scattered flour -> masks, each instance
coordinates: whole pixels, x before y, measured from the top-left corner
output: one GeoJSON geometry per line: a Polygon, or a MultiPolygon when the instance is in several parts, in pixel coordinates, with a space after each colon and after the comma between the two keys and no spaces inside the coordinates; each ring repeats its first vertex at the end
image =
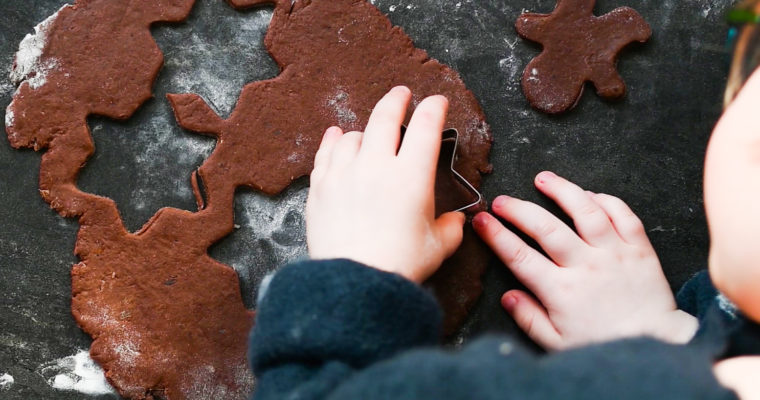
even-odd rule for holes
{"type": "MultiPolygon", "coordinates": [[[[307,255],[305,232],[304,212],[308,189],[304,181],[298,181],[278,196],[272,197],[253,191],[247,191],[236,194],[236,221],[240,228],[237,234],[224,240],[233,240],[237,249],[233,254],[220,254],[216,258],[234,268],[250,294],[255,296],[261,283],[267,274],[288,263],[302,258],[307,255]]],[[[250,306],[254,306],[256,297],[252,297],[250,306]]]]}
{"type": "Polygon", "coordinates": [[[254,380],[246,364],[234,366],[234,380],[238,386],[237,391],[219,382],[221,381],[216,375],[216,369],[212,366],[206,366],[195,369],[191,374],[191,378],[185,382],[181,389],[185,399],[190,400],[224,399],[239,398],[247,398],[253,389],[254,380]]]}
{"type": "MultiPolygon", "coordinates": [[[[299,235],[300,239],[292,243],[279,243],[274,238],[283,227],[288,216],[297,215],[303,217],[309,187],[291,187],[279,196],[272,197],[256,192],[247,192],[238,196],[239,205],[242,205],[242,210],[245,220],[240,223],[241,227],[251,231],[250,240],[264,239],[272,242],[277,255],[277,260],[280,264],[295,260],[306,254],[305,231],[305,226],[301,226],[303,221],[295,226],[285,228],[291,233],[299,235]],[[291,229],[300,230],[299,232],[292,232],[291,229]]],[[[253,264],[245,262],[246,267],[253,264]]]]}
{"type": "Polygon", "coordinates": [[[138,349],[138,345],[133,339],[128,337],[120,340],[118,345],[114,349],[119,359],[119,365],[124,366],[134,366],[138,357],[139,357],[141,353],[138,349]]]}
{"type": "Polygon", "coordinates": [[[519,75],[521,68],[521,62],[517,57],[515,53],[515,49],[519,39],[515,39],[510,41],[504,37],[504,41],[508,49],[509,55],[499,60],[499,68],[508,74],[507,90],[512,92],[520,88],[520,80],[519,75]]]}
{"type": "MultiPolygon", "coordinates": [[[[272,9],[262,9],[253,14],[247,15],[238,15],[233,18],[224,18],[220,23],[239,33],[235,35],[225,44],[209,40],[208,34],[201,29],[195,29],[191,26],[190,32],[182,32],[175,28],[166,34],[175,39],[174,43],[183,43],[179,50],[167,49],[165,68],[176,72],[168,75],[172,93],[196,93],[202,96],[223,119],[232,111],[245,84],[252,78],[258,80],[267,77],[261,76],[250,77],[250,71],[264,71],[268,69],[258,60],[269,61],[270,57],[264,48],[263,41],[273,14],[272,9]],[[211,55],[216,60],[212,63],[201,59],[196,55],[211,55]]],[[[210,21],[218,20],[220,16],[212,14],[215,7],[205,4],[200,10],[203,19],[210,21]]]]}
{"type": "Polygon", "coordinates": [[[48,384],[55,389],[69,391],[75,391],[90,395],[102,395],[115,393],[115,391],[105,378],[103,370],[91,359],[87,350],[82,350],[75,355],[59,359],[42,365],[36,372],[44,378],[45,378],[48,384]]]}
{"type": "Polygon", "coordinates": [[[327,98],[326,105],[332,111],[340,126],[347,126],[351,125],[357,121],[357,115],[350,108],[349,94],[341,88],[339,88],[333,96],[327,98]]]}
{"type": "Polygon", "coordinates": [[[698,3],[702,17],[710,20],[714,20],[719,18],[725,14],[725,9],[733,2],[728,2],[721,0],[691,0],[698,3]]]}
{"type": "Polygon", "coordinates": [[[37,89],[46,83],[46,77],[48,72],[53,69],[58,67],[58,61],[54,59],[41,59],[42,52],[47,43],[47,31],[55,20],[63,8],[72,6],[66,4],[58,11],[36,26],[34,34],[27,34],[20,44],[19,49],[15,56],[14,66],[11,71],[9,76],[11,81],[17,85],[24,81],[28,82],[29,86],[33,89],[37,89]]]}
{"type": "MultiPolygon", "coordinates": [[[[4,79],[0,79],[0,96],[6,96],[11,94],[15,89],[15,85],[4,79]]],[[[8,71],[8,75],[10,74],[8,71]]]]}
{"type": "Polygon", "coordinates": [[[527,79],[527,81],[535,81],[537,82],[541,80],[538,78],[539,72],[537,68],[533,68],[532,67],[530,76],[527,79]]]}
{"type": "Polygon", "coordinates": [[[520,59],[519,61],[514,53],[510,53],[507,57],[499,60],[499,69],[507,74],[508,78],[506,87],[507,91],[517,91],[520,87],[520,68],[521,70],[520,59]]]}
{"type": "Polygon", "coordinates": [[[0,390],[7,388],[14,384],[14,378],[10,375],[6,373],[2,375],[0,375],[0,390]]]}
{"type": "Polygon", "coordinates": [[[13,126],[14,124],[14,113],[11,109],[11,105],[10,104],[6,110],[5,121],[5,126],[9,128],[13,126]]]}

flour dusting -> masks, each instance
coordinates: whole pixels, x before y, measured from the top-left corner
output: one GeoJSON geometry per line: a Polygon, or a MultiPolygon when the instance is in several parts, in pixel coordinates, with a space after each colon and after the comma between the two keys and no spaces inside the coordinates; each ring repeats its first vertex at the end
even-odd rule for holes
{"type": "Polygon", "coordinates": [[[14,384],[14,378],[10,375],[6,373],[0,376],[0,390],[7,388],[14,384]]]}
{"type": "MultiPolygon", "coordinates": [[[[0,82],[0,96],[5,96],[9,95],[14,91],[15,87],[16,86],[10,83],[11,82],[3,80],[5,82],[0,82]]],[[[10,74],[9,72],[8,75],[10,74]]]]}
{"type": "Polygon", "coordinates": [[[118,345],[114,349],[119,360],[118,364],[124,366],[134,366],[137,359],[141,354],[138,349],[138,346],[135,342],[131,337],[126,337],[128,338],[123,338],[118,341],[118,345]]]}
{"type": "Polygon", "coordinates": [[[186,381],[181,389],[185,399],[192,400],[225,399],[241,399],[250,396],[253,389],[254,379],[247,366],[243,364],[234,367],[234,375],[233,379],[236,387],[232,388],[220,383],[221,379],[216,374],[216,369],[211,365],[198,368],[191,372],[191,378],[186,381]]]}
{"type": "MultiPolygon", "coordinates": [[[[235,35],[225,43],[210,40],[208,34],[199,29],[192,29],[181,36],[175,37],[176,43],[182,43],[181,51],[167,52],[166,65],[168,69],[176,70],[175,74],[169,74],[171,90],[176,93],[195,93],[201,95],[221,117],[229,115],[236,103],[242,89],[250,77],[246,75],[251,71],[258,73],[267,69],[263,62],[270,58],[263,45],[263,39],[274,12],[269,9],[262,9],[254,14],[223,19],[220,23],[239,33],[235,35]],[[215,62],[198,62],[193,59],[197,55],[213,55],[215,62]],[[250,57],[243,61],[242,56],[250,57]],[[250,58],[258,54],[262,56],[250,58]]],[[[206,19],[211,21],[221,18],[213,13],[213,7],[200,9],[206,19]]],[[[167,33],[173,36],[182,33],[176,30],[167,33]]],[[[254,81],[265,77],[255,76],[254,81]]]]}
{"type": "Polygon", "coordinates": [[[115,393],[115,391],[105,378],[103,370],[91,359],[87,350],[81,350],[75,355],[59,359],[42,365],[36,372],[44,378],[45,378],[48,384],[55,389],[69,391],[74,391],[90,395],[102,395],[115,393]]]}
{"type": "MultiPolygon", "coordinates": [[[[242,205],[245,221],[240,221],[241,228],[252,232],[249,239],[254,240],[262,239],[272,243],[278,263],[287,263],[306,255],[305,228],[303,216],[308,192],[308,187],[288,189],[281,195],[274,198],[260,193],[246,193],[237,197],[242,205]],[[295,237],[284,239],[280,237],[283,232],[295,237]]],[[[246,263],[238,265],[236,269],[244,268],[253,264],[246,263]]]]}
{"type": "Polygon", "coordinates": [[[14,113],[11,109],[11,107],[12,103],[10,104],[6,110],[5,121],[5,125],[8,129],[14,125],[14,113]]]}
{"type": "Polygon", "coordinates": [[[234,249],[217,253],[212,252],[213,257],[231,266],[237,271],[242,283],[242,290],[248,306],[255,307],[259,286],[267,274],[288,263],[302,258],[307,255],[304,212],[308,189],[304,181],[298,181],[285,190],[282,194],[272,197],[251,190],[236,194],[236,222],[240,227],[235,233],[225,240],[234,242],[234,249]]]}
{"type": "Polygon", "coordinates": [[[326,102],[327,107],[332,111],[340,126],[347,126],[352,124],[357,121],[358,118],[355,112],[350,109],[349,94],[339,87],[334,95],[329,97],[326,102]]]}
{"type": "Polygon", "coordinates": [[[55,59],[42,59],[42,53],[47,43],[47,34],[50,27],[59,15],[60,11],[71,5],[65,5],[58,11],[33,28],[35,33],[26,35],[19,45],[19,49],[15,56],[14,64],[9,76],[11,81],[17,85],[26,80],[32,89],[36,89],[42,86],[46,83],[46,77],[49,71],[58,67],[58,61],[55,59]]]}

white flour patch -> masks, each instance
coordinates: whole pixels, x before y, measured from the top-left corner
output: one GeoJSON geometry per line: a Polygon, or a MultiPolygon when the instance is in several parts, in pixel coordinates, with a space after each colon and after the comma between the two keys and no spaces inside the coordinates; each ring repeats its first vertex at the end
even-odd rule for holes
{"type": "Polygon", "coordinates": [[[286,264],[306,257],[307,253],[305,234],[305,205],[309,188],[298,182],[274,198],[257,192],[249,191],[236,194],[236,222],[240,227],[233,239],[239,248],[247,250],[228,255],[219,260],[231,266],[236,270],[251,294],[255,295],[261,282],[267,274],[286,264]]]}
{"type": "Polygon", "coordinates": [[[11,103],[6,110],[5,119],[5,125],[8,129],[14,125],[14,112],[10,109],[13,104],[13,103],[11,103]]]}
{"type": "Polygon", "coordinates": [[[348,126],[356,122],[358,118],[355,112],[350,109],[350,101],[349,94],[341,88],[338,88],[334,95],[327,98],[326,105],[332,112],[335,119],[336,118],[339,126],[348,126]]]}
{"type": "Polygon", "coordinates": [[[520,81],[519,77],[520,69],[520,62],[513,53],[505,58],[499,60],[499,69],[506,73],[508,77],[508,80],[506,88],[509,91],[514,91],[520,88],[520,84],[519,86],[520,81]]]}
{"type": "Polygon", "coordinates": [[[308,194],[308,187],[304,187],[293,193],[291,193],[287,196],[270,197],[263,194],[255,193],[241,197],[244,213],[246,220],[242,222],[241,227],[247,227],[252,229],[255,233],[257,237],[271,237],[280,224],[284,219],[287,213],[293,211],[302,213],[305,208],[306,201],[308,194]]]}
{"type": "Polygon", "coordinates": [[[253,389],[254,380],[252,375],[246,365],[238,365],[234,367],[234,381],[237,388],[231,388],[220,383],[221,379],[216,376],[216,369],[212,366],[204,366],[193,371],[190,378],[183,385],[181,390],[185,398],[189,400],[230,399],[241,399],[250,396],[253,389]]]}
{"type": "Polygon", "coordinates": [[[701,13],[701,17],[712,20],[720,17],[725,14],[725,8],[732,2],[728,2],[721,0],[696,0],[701,13]]]}
{"type": "MultiPolygon", "coordinates": [[[[143,170],[154,171],[158,174],[171,168],[170,164],[191,165],[197,162],[198,157],[207,158],[215,146],[213,142],[194,134],[179,133],[169,128],[170,124],[174,124],[174,117],[167,113],[162,113],[150,119],[147,124],[142,125],[137,136],[144,139],[138,142],[141,148],[135,159],[137,164],[143,166],[143,170]],[[167,158],[167,153],[173,156],[167,158]]],[[[134,195],[138,198],[144,198],[144,193],[139,192],[145,189],[139,188],[134,195]]],[[[99,125],[93,127],[93,131],[99,130],[103,127],[99,125]]],[[[182,176],[177,179],[187,180],[189,176],[182,176]]]]}
{"type": "Polygon", "coordinates": [[[9,387],[15,383],[14,378],[10,375],[6,373],[2,375],[0,375],[0,390],[5,389],[9,387]]]}
{"type": "Polygon", "coordinates": [[[1,79],[5,82],[0,83],[0,96],[6,96],[10,94],[14,91],[15,87],[15,85],[14,85],[9,82],[5,81],[5,79],[1,79]]]}
{"type": "Polygon", "coordinates": [[[55,389],[69,391],[74,391],[90,395],[102,395],[115,393],[115,391],[105,378],[103,370],[91,359],[87,350],[82,350],[75,355],[63,358],[44,364],[38,369],[37,373],[46,379],[47,383],[55,389]]]}
{"type": "Polygon", "coordinates": [[[125,366],[130,367],[134,366],[137,359],[141,354],[138,349],[138,346],[132,338],[128,337],[119,340],[119,343],[114,349],[119,359],[119,366],[125,366]]]}
{"type": "Polygon", "coordinates": [[[488,141],[489,137],[488,133],[491,127],[484,121],[477,119],[473,119],[468,122],[466,129],[468,135],[480,137],[482,141],[488,141]]]}
{"type": "Polygon", "coordinates": [[[519,75],[521,68],[521,61],[516,56],[514,52],[518,39],[511,41],[505,38],[504,41],[508,48],[509,53],[506,57],[499,60],[499,69],[507,74],[508,78],[507,87],[506,87],[508,91],[514,91],[520,88],[520,79],[519,75]]]}
{"type": "Polygon", "coordinates": [[[17,85],[24,81],[26,81],[32,89],[37,89],[46,83],[46,76],[49,71],[58,67],[58,61],[55,59],[41,59],[42,53],[47,43],[47,36],[48,30],[63,8],[72,6],[66,4],[58,11],[36,26],[34,34],[27,34],[21,42],[18,51],[15,55],[14,65],[9,76],[11,81],[17,85]]]}
{"type": "Polygon", "coordinates": [[[275,235],[280,231],[289,215],[303,216],[309,187],[304,187],[296,190],[287,190],[281,195],[273,198],[259,193],[247,193],[238,197],[245,220],[240,222],[241,228],[246,228],[252,231],[252,240],[263,239],[273,242],[278,256],[278,262],[283,263],[293,261],[307,254],[305,239],[305,226],[287,228],[300,228],[302,232],[295,232],[303,239],[289,245],[278,244],[275,235]]]}
{"type": "Polygon", "coordinates": [[[537,68],[532,68],[530,72],[530,76],[527,79],[527,81],[531,81],[540,82],[540,79],[538,78],[539,74],[539,72],[537,68]]]}

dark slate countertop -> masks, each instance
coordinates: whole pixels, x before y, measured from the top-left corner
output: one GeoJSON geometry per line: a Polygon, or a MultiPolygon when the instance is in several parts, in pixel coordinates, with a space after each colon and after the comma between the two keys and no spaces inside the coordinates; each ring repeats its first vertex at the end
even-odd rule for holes
{"type": "MultiPolygon", "coordinates": [[[[710,131],[719,117],[728,59],[724,45],[727,26],[722,19],[730,0],[659,1],[627,0],[598,0],[596,15],[626,4],[638,10],[654,29],[648,44],[632,46],[623,53],[618,66],[629,90],[624,100],[612,103],[599,99],[590,86],[575,110],[555,118],[531,110],[520,89],[521,71],[540,48],[517,37],[513,24],[522,11],[550,12],[555,0],[375,0],[371,1],[435,58],[457,70],[482,104],[495,137],[491,158],[495,172],[484,179],[483,190],[489,200],[504,192],[558,210],[532,187],[535,173],[550,169],[593,191],[614,194],[627,201],[642,219],[674,289],[706,265],[708,241],[701,194],[702,160],[710,131]]],[[[127,123],[98,118],[89,119],[98,150],[79,177],[82,189],[115,199],[129,230],[137,230],[161,207],[169,206],[192,210],[195,206],[188,177],[214,148],[211,139],[183,131],[176,125],[164,93],[196,92],[225,114],[230,112],[244,83],[277,76],[277,68],[261,44],[271,13],[271,7],[237,13],[221,0],[198,0],[187,23],[154,27],[153,33],[166,58],[155,88],[155,98],[145,103],[127,123]]],[[[0,148],[0,294],[0,398],[12,400],[110,398],[114,395],[87,396],[81,392],[54,390],[49,383],[74,366],[74,356],[89,347],[89,338],[78,328],[70,314],[70,266],[77,261],[73,253],[77,222],[61,218],[42,201],[36,188],[40,154],[11,149],[4,134],[0,148]]],[[[247,304],[253,308],[257,283],[268,270],[304,254],[304,224],[302,212],[307,184],[303,179],[275,199],[242,189],[236,199],[236,232],[212,248],[211,255],[238,270],[247,304]]],[[[34,26],[68,2],[60,0],[5,0],[0,3],[0,107],[4,111],[15,89],[6,77],[20,41],[34,26]]],[[[517,331],[498,301],[503,292],[518,285],[505,268],[495,261],[484,278],[485,292],[455,343],[486,331],[517,331]]]]}

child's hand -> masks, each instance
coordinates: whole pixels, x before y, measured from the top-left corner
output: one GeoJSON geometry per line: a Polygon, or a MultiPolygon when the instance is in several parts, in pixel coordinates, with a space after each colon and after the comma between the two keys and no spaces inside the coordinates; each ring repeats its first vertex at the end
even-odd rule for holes
{"type": "Polygon", "coordinates": [[[443,260],[454,252],[462,240],[464,217],[463,213],[449,213],[442,215],[436,220],[434,216],[434,184],[442,131],[448,105],[446,98],[439,96],[429,97],[420,103],[413,115],[399,151],[400,131],[411,97],[410,89],[398,86],[392,90],[376,105],[364,133],[356,132],[343,133],[339,128],[331,128],[326,132],[316,157],[306,209],[307,239],[310,256],[315,259],[347,258],[385,271],[399,274],[415,282],[421,283],[439,267],[443,260]]]}
{"type": "Polygon", "coordinates": [[[760,357],[756,356],[743,356],[720,361],[713,366],[713,371],[719,381],[722,385],[735,391],[741,400],[760,400],[760,387],[757,383],[760,378],[760,357]]]}
{"type": "Polygon", "coordinates": [[[624,202],[610,195],[590,193],[551,172],[541,172],[534,181],[538,189],[551,198],[573,219],[578,234],[547,211],[532,203],[504,196],[495,199],[492,206],[494,213],[508,221],[537,241],[549,258],[530,247],[487,212],[478,214],[473,221],[475,229],[522,283],[537,296],[538,301],[523,291],[513,290],[503,294],[502,304],[526,333],[540,345],[549,350],[558,350],[590,343],[640,335],[648,335],[671,342],[687,342],[697,330],[697,320],[676,308],[674,297],[664,276],[658,258],[647,237],[642,224],[624,202]]]}

